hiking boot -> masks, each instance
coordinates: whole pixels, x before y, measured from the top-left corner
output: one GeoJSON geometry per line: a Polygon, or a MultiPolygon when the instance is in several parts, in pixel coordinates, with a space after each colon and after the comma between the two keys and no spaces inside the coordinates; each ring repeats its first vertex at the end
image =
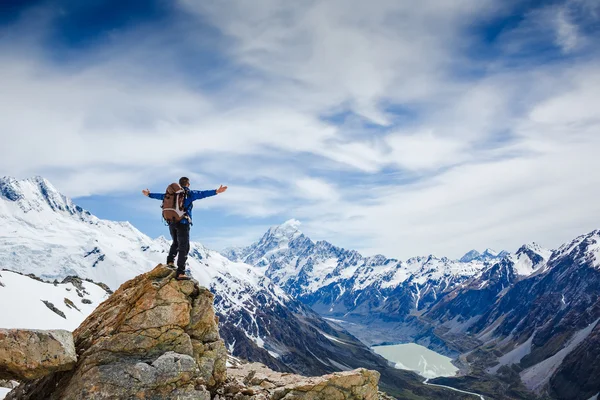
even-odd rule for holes
{"type": "Polygon", "coordinates": [[[185,280],[191,280],[191,277],[188,276],[184,274],[181,274],[176,277],[176,280],[180,281],[185,280]]]}
{"type": "Polygon", "coordinates": [[[167,262],[166,266],[172,269],[176,269],[176,264],[175,266],[174,262],[167,262]]]}

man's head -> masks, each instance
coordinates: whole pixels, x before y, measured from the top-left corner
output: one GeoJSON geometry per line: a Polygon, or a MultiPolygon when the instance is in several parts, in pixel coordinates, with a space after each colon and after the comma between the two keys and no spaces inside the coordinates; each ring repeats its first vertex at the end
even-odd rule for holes
{"type": "Polygon", "coordinates": [[[189,187],[190,183],[189,184],[189,179],[186,177],[181,177],[179,180],[179,185],[182,187],[189,187]]]}

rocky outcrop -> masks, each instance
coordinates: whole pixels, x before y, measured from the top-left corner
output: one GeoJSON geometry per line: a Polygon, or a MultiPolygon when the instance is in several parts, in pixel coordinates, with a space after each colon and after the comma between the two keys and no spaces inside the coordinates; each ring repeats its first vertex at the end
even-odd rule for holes
{"type": "Polygon", "coordinates": [[[379,372],[362,369],[357,369],[352,371],[342,372],[316,377],[305,377],[293,374],[275,372],[260,363],[252,363],[233,367],[228,370],[228,382],[223,388],[219,389],[215,400],[235,399],[260,400],[328,400],[332,399],[347,400],[375,400],[379,398],[378,390],[379,372]]]}
{"type": "Polygon", "coordinates": [[[143,398],[148,399],[211,399],[210,390],[214,390],[226,380],[226,348],[219,336],[217,322],[213,307],[213,294],[191,281],[178,281],[174,279],[174,271],[160,264],[154,269],[125,283],[90,315],[73,334],[79,360],[71,371],[57,373],[23,384],[7,395],[6,399],[44,400],[113,399],[143,398]]]}
{"type": "Polygon", "coordinates": [[[0,379],[26,380],[40,378],[53,372],[69,370],[74,366],[77,360],[73,338],[71,332],[60,330],[43,331],[39,330],[5,329],[0,329],[0,379]]]}

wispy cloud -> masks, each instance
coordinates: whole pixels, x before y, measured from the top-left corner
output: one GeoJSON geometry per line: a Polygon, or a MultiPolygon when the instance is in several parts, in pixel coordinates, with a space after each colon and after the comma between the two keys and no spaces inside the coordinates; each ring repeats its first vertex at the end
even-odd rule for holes
{"type": "Polygon", "coordinates": [[[1,132],[6,150],[0,160],[0,173],[19,176],[43,174],[70,196],[138,194],[146,185],[157,191],[180,175],[187,175],[199,189],[228,184],[231,190],[216,200],[198,203],[199,211],[215,213],[227,219],[227,225],[213,229],[207,244],[221,247],[251,238],[276,219],[299,218],[307,234],[346,246],[398,257],[427,253],[456,256],[472,247],[516,248],[521,242],[535,240],[550,246],[600,224],[595,198],[600,194],[599,162],[598,119],[595,104],[600,103],[600,53],[592,37],[598,33],[598,8],[593,1],[573,0],[529,8],[472,0],[449,2],[433,0],[412,4],[388,0],[370,2],[339,0],[295,2],[260,0],[256,2],[180,0],[158,14],[154,9],[126,11],[140,14],[129,25],[118,19],[91,32],[68,30],[57,36],[56,29],[82,10],[67,2],[58,8],[49,3],[26,9],[0,29],[1,132]]]}

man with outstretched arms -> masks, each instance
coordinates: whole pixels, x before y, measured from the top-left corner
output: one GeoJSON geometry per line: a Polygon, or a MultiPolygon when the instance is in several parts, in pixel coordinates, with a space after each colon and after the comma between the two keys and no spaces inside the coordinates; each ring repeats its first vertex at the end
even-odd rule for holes
{"type": "Polygon", "coordinates": [[[176,280],[189,280],[190,278],[185,273],[185,267],[190,247],[189,240],[189,234],[192,223],[192,210],[194,201],[217,195],[226,191],[228,187],[221,185],[217,190],[208,190],[202,191],[189,189],[190,181],[186,176],[179,179],[179,186],[175,183],[169,186],[166,193],[152,193],[147,189],[141,191],[144,195],[151,198],[163,201],[163,216],[167,222],[169,227],[169,231],[173,241],[167,259],[167,266],[175,268],[175,258],[177,255],[177,265],[176,280]]]}

